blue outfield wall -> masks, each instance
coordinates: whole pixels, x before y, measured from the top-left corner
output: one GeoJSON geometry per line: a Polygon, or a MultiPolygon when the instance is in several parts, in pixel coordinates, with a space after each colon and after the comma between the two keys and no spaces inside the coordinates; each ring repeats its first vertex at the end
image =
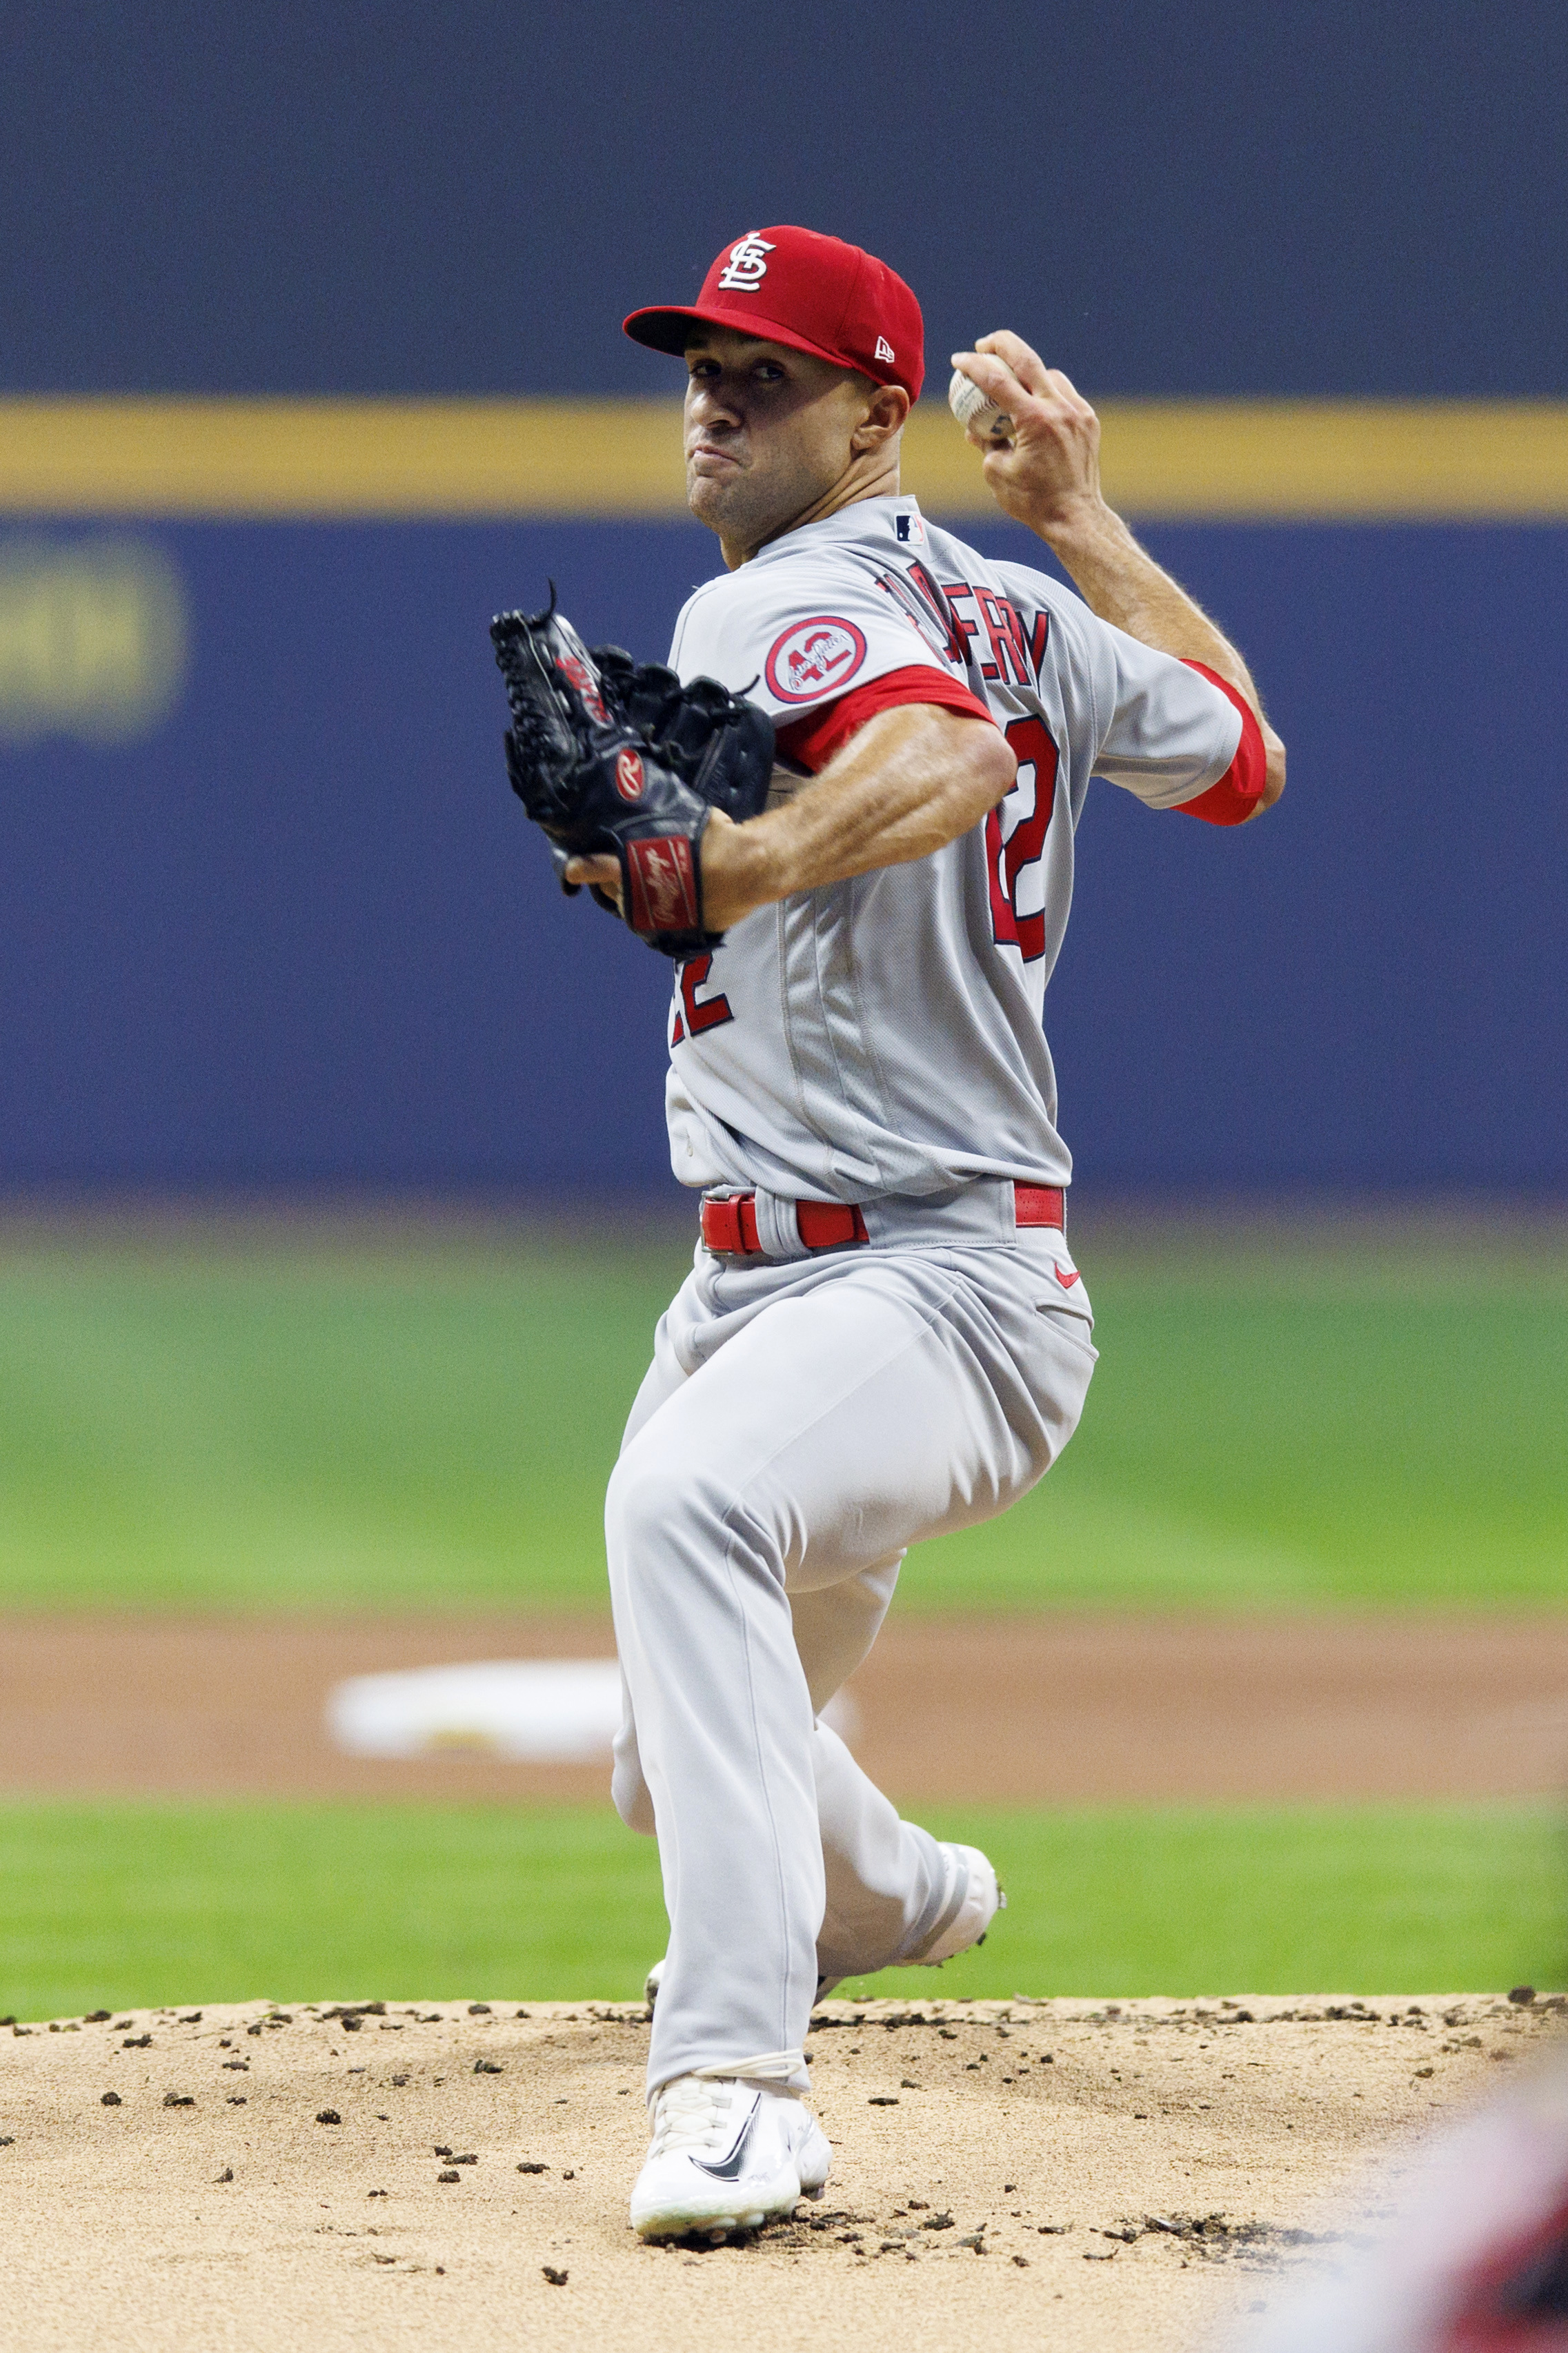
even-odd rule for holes
{"type": "Polygon", "coordinates": [[[599,392],[662,390],[666,370],[618,332],[634,305],[689,300],[719,246],[763,224],[798,220],[869,246],[909,279],[924,305],[934,359],[1004,323],[1027,335],[1094,394],[1561,395],[1568,388],[1568,307],[1561,299],[1568,17],[1559,0],[1022,0],[978,37],[959,33],[944,0],[793,0],[789,9],[584,0],[569,8],[484,0],[311,0],[308,7],[270,0],[79,0],[5,9],[0,93],[0,385],[34,391],[599,392]]]}
{"type": "MultiPolygon", "coordinates": [[[[484,627],[496,606],[542,597],[549,574],[585,634],[661,653],[681,596],[715,565],[712,541],[686,523],[52,526],[0,534],[0,784],[6,833],[0,895],[0,1185],[612,1187],[668,1193],[660,1110],[667,966],[584,902],[564,902],[500,774],[503,705],[484,627]],[[4,584],[47,567],[128,567],[164,602],[130,653],[101,618],[50,654],[4,584]],[[119,659],[156,670],[132,741],[83,740],[115,723],[79,673],[119,659]]],[[[1290,751],[1290,789],[1278,812],[1238,835],[1145,812],[1107,786],[1090,795],[1071,933],[1047,1004],[1068,1134],[1084,1186],[1564,1187],[1568,1185],[1563,910],[1568,902],[1568,807],[1559,707],[1568,533],[1557,527],[1163,528],[1150,542],[1246,647],[1290,751]]],[[[1002,524],[970,533],[990,552],[1038,553],[1025,533],[1002,524]]]]}

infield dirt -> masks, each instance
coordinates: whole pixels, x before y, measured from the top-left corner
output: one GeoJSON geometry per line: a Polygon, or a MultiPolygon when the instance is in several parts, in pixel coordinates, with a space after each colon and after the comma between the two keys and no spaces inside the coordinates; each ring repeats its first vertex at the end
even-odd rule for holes
{"type": "MultiPolygon", "coordinates": [[[[1561,1613],[1442,1613],[1156,1617],[1066,1613],[1011,1619],[895,1618],[847,1688],[858,1719],[851,1744],[874,1778],[902,1800],[1026,1803],[1244,1799],[1473,1799],[1553,1794],[1568,1770],[1568,1620],[1561,1613]]],[[[205,1617],[15,1614],[7,1618],[0,1661],[0,1790],[16,1793],[174,1794],[539,1800],[604,1798],[607,1766],[520,1766],[467,1750],[396,1762],[343,1757],[330,1746],[323,1715],[331,1685],[352,1674],[467,1660],[611,1655],[611,1630],[605,1616],[205,1617]]]]}
{"type": "Polygon", "coordinates": [[[644,2147],[644,2012],[613,2006],[524,2004],[235,2007],[61,2022],[0,2035],[0,2342],[36,2353],[76,2353],[100,2341],[130,2353],[276,2352],[477,2353],[515,2344],[630,2353],[756,2342],[801,2348],[1047,2343],[1067,2353],[1194,2348],[1287,2292],[1293,2275],[1379,2230],[1403,2137],[1505,2078],[1561,2021],[1553,2010],[1464,1996],[1355,2000],[824,2005],[812,2026],[814,2099],[836,2151],[826,2198],[744,2244],[645,2248],[626,2227],[626,2198],[644,2147]]]}

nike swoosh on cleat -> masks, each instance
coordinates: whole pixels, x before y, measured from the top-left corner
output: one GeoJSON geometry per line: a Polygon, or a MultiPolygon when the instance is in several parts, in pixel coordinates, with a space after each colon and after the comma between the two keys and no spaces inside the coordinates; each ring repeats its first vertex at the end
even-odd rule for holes
{"type": "Polygon", "coordinates": [[[711,2164],[698,2158],[691,2160],[714,2179],[734,2182],[740,2179],[746,2149],[758,2109],[753,2105],[743,2124],[732,2148],[724,2159],[711,2164]]]}

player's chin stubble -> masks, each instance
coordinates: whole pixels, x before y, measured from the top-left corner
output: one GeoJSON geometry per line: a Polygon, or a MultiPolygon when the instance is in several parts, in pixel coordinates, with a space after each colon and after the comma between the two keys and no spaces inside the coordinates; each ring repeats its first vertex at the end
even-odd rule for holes
{"type": "Polygon", "coordinates": [[[739,470],[720,479],[706,475],[689,475],[688,505],[692,517],[720,535],[729,545],[755,549],[784,529],[821,494],[819,488],[807,480],[784,482],[739,470]]]}
{"type": "Polygon", "coordinates": [[[757,486],[738,470],[721,477],[695,473],[688,476],[688,505],[694,518],[726,539],[748,542],[758,508],[764,502],[756,498],[757,486]]]}

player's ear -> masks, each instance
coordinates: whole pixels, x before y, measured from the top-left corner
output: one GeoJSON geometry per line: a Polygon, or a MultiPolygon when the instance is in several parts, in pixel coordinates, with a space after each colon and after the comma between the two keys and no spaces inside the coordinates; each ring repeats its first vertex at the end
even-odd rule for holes
{"type": "Polygon", "coordinates": [[[909,414],[911,401],[903,387],[894,385],[868,385],[865,413],[852,438],[852,449],[857,456],[883,447],[900,433],[909,414]]]}

